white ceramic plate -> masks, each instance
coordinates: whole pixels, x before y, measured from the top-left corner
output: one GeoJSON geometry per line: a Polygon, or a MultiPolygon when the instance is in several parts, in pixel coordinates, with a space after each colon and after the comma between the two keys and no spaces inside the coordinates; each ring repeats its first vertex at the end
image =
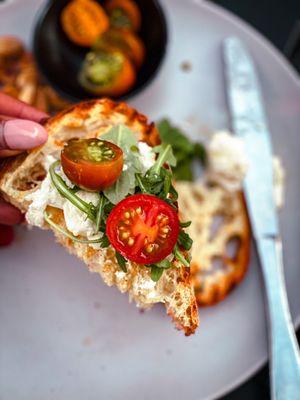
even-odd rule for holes
{"type": "MultiPolygon", "coordinates": [[[[19,228],[16,243],[0,252],[0,327],[1,352],[0,357],[0,398],[13,400],[84,399],[146,399],[211,399],[228,392],[255,372],[267,360],[267,345],[262,282],[256,256],[253,250],[249,273],[244,281],[226,301],[216,307],[200,311],[201,325],[197,335],[187,338],[174,329],[162,306],[141,314],[133,304],[128,304],[127,297],[104,285],[99,277],[88,273],[80,261],[69,255],[54,242],[51,234],[35,229],[30,232],[19,228]]],[[[164,0],[163,5],[167,13],[170,41],[166,60],[155,81],[131,103],[154,119],[165,115],[181,125],[194,137],[208,130],[228,127],[228,115],[226,107],[220,48],[222,39],[229,35],[237,35],[247,44],[256,62],[262,85],[276,153],[282,157],[288,175],[286,205],[281,214],[281,222],[285,254],[285,271],[292,314],[296,323],[300,321],[300,255],[299,251],[300,219],[299,151],[300,145],[300,90],[296,74],[282,57],[268,42],[237,18],[219,8],[200,1],[164,0]],[[192,69],[189,73],[181,71],[180,64],[184,61],[190,61],[192,69]]],[[[19,34],[29,41],[33,18],[41,0],[11,0],[0,6],[0,34],[9,33],[19,34]]]]}

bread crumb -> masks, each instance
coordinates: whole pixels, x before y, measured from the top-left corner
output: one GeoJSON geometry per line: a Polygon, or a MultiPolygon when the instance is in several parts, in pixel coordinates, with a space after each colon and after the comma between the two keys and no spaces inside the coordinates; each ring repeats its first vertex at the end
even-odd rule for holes
{"type": "Polygon", "coordinates": [[[192,66],[191,62],[187,61],[183,61],[180,65],[181,70],[184,72],[190,72],[192,70],[192,66]]]}

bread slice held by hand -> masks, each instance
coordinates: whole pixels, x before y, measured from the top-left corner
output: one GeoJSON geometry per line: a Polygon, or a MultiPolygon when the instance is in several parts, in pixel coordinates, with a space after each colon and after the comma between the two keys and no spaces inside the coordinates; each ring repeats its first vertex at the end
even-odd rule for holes
{"type": "MultiPolygon", "coordinates": [[[[43,146],[30,152],[5,161],[0,171],[0,193],[8,201],[26,213],[30,205],[30,195],[39,189],[47,173],[45,166],[47,157],[52,156],[58,157],[65,142],[72,138],[84,138],[99,137],[117,125],[125,125],[133,131],[139,141],[146,142],[150,147],[159,144],[159,135],[153,123],[148,123],[147,118],[124,103],[116,103],[107,99],[102,99],[78,104],[50,119],[46,125],[49,136],[48,142],[43,146]]],[[[54,229],[55,239],[71,253],[82,259],[90,271],[100,274],[106,284],[110,286],[114,285],[122,292],[127,292],[131,300],[135,301],[141,308],[148,308],[157,303],[164,303],[168,314],[171,316],[177,328],[183,330],[187,336],[194,333],[198,325],[198,311],[192,283],[190,277],[190,270],[178,261],[173,261],[171,268],[165,270],[159,281],[155,282],[151,280],[149,268],[132,262],[128,262],[127,272],[122,271],[115,257],[115,250],[110,246],[106,249],[96,249],[88,244],[75,242],[54,229]]],[[[64,212],[59,209],[54,209],[51,214],[55,216],[55,223],[65,229],[64,212]]],[[[42,228],[52,229],[46,222],[42,228]]]]}

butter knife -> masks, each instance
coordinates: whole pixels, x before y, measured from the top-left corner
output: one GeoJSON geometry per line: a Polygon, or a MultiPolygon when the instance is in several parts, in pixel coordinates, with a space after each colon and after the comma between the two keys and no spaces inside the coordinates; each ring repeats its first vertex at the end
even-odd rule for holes
{"type": "Polygon", "coordinates": [[[299,350],[290,314],[285,285],[283,269],[282,247],[276,208],[274,203],[273,192],[273,174],[271,138],[263,105],[261,90],[254,64],[248,51],[239,39],[235,37],[229,37],[224,40],[223,47],[228,103],[231,116],[232,128],[235,134],[244,141],[249,161],[249,169],[244,184],[244,189],[249,216],[263,274],[267,300],[269,321],[269,341],[270,363],[271,395],[273,400],[300,400],[300,361],[299,350]]]}

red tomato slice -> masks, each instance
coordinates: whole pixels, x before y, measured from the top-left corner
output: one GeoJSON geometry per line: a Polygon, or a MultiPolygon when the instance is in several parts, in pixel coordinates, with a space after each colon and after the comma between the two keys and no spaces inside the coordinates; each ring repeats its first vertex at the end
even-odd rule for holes
{"type": "Polygon", "coordinates": [[[92,138],[90,139],[72,139],[68,141],[61,154],[61,163],[64,172],[69,179],[78,186],[89,191],[99,191],[113,185],[121,174],[123,166],[123,153],[121,149],[113,143],[99,139],[92,138]]]}
{"type": "Polygon", "coordinates": [[[154,196],[145,194],[137,194],[124,199],[113,208],[107,220],[106,233],[112,246],[127,259],[140,264],[149,264],[156,263],[166,258],[172,251],[177,241],[179,230],[179,221],[177,211],[164,201],[154,196]]]}
{"type": "Polygon", "coordinates": [[[13,229],[11,226],[1,224],[0,227],[0,246],[5,246],[10,245],[14,238],[14,234],[13,229]]]}

